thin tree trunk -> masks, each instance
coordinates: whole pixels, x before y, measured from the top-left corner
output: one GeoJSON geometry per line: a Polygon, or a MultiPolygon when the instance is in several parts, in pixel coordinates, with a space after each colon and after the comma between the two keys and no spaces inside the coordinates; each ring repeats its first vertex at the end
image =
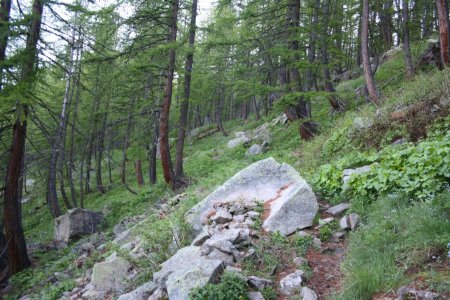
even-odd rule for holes
{"type": "Polygon", "coordinates": [[[364,73],[367,87],[370,99],[375,105],[379,105],[379,93],[376,87],[375,82],[372,71],[371,66],[369,54],[369,0],[363,0],[362,28],[361,37],[361,51],[363,63],[364,73]]]}
{"type": "Polygon", "coordinates": [[[197,0],[193,0],[192,4],[191,15],[190,27],[189,32],[189,51],[186,58],[185,70],[184,93],[180,109],[180,119],[176,149],[175,176],[178,178],[182,178],[184,175],[183,164],[183,157],[184,147],[188,117],[188,113],[191,81],[193,61],[194,52],[195,32],[196,27],[197,5],[197,0]]]}
{"type": "Polygon", "coordinates": [[[0,5],[0,91],[3,90],[3,67],[2,63],[6,60],[6,51],[8,43],[9,33],[9,24],[11,5],[11,0],[1,0],[0,5]]]}
{"type": "MultiPolygon", "coordinates": [[[[168,64],[164,89],[163,105],[160,117],[160,149],[163,172],[166,183],[170,184],[173,190],[177,188],[178,182],[172,165],[169,146],[169,118],[172,94],[173,83],[176,54],[174,45],[171,45],[168,56],[168,64]]],[[[170,23],[168,43],[172,44],[176,42],[178,9],[179,1],[177,0],[172,0],[171,23],[170,23]]]]}
{"type": "Polygon", "coordinates": [[[126,163],[128,159],[127,158],[127,151],[130,133],[131,133],[132,117],[135,102],[136,98],[137,97],[133,96],[131,101],[129,110],[128,114],[128,118],[126,131],[123,144],[122,158],[121,169],[121,183],[125,185],[126,185],[126,163]]]}
{"type": "MultiPolygon", "coordinates": [[[[22,183],[21,176],[23,172],[24,164],[27,123],[28,107],[29,106],[19,103],[16,108],[17,115],[13,130],[12,142],[6,175],[4,194],[4,206],[3,211],[4,217],[5,235],[7,243],[8,255],[8,271],[10,275],[20,272],[31,265],[28,255],[26,244],[21,221],[21,202],[19,196],[22,190],[22,183]]],[[[24,84],[25,94],[30,87],[30,81],[34,74],[37,57],[37,44],[39,39],[40,33],[43,10],[43,0],[34,0],[32,7],[33,16],[26,42],[25,61],[22,70],[20,82],[24,84]]]]}
{"type": "Polygon", "coordinates": [[[101,194],[105,194],[106,192],[106,188],[103,183],[102,174],[102,164],[104,149],[104,141],[106,133],[107,127],[107,122],[108,118],[110,101],[108,100],[107,99],[103,117],[102,122],[101,128],[98,134],[97,141],[97,149],[96,172],[96,181],[97,189],[101,194]]]}
{"type": "Polygon", "coordinates": [[[219,100],[217,101],[216,112],[216,121],[218,128],[225,137],[228,136],[228,135],[223,126],[222,121],[222,109],[224,101],[224,92],[222,88],[221,87],[221,91],[219,100]]]}
{"type": "Polygon", "coordinates": [[[330,70],[328,66],[329,65],[328,50],[328,39],[327,41],[328,34],[329,24],[328,26],[329,18],[329,0],[324,0],[322,9],[323,11],[323,25],[322,23],[323,32],[321,40],[321,52],[323,67],[323,71],[324,83],[325,91],[329,94],[327,98],[333,110],[338,111],[342,110],[342,107],[339,102],[335,94],[336,91],[333,86],[331,79],[330,70]]]}
{"type": "Polygon", "coordinates": [[[88,146],[86,154],[86,169],[85,188],[85,192],[88,193],[90,192],[90,175],[91,169],[92,157],[94,150],[95,138],[97,134],[97,124],[96,115],[99,109],[100,103],[99,88],[99,84],[100,64],[99,62],[96,69],[96,73],[95,92],[94,101],[90,116],[89,127],[90,131],[88,141],[88,146]]]}
{"type": "MultiPolygon", "coordinates": [[[[73,72],[75,43],[75,30],[72,30],[69,54],[69,64],[67,68],[67,75],[64,97],[60,116],[59,125],[57,129],[52,147],[49,167],[49,171],[47,181],[47,201],[52,207],[54,202],[58,202],[57,190],[56,189],[58,159],[62,160],[63,143],[65,143],[65,139],[68,121],[68,109],[70,105],[70,96],[73,72]]],[[[68,209],[73,208],[62,188],[62,191],[64,195],[63,199],[65,204],[68,209]]],[[[53,217],[58,217],[60,213],[53,212],[53,217]]],[[[62,181],[63,177],[61,172],[60,180],[62,181]]]]}
{"type": "Polygon", "coordinates": [[[410,79],[414,76],[414,72],[413,67],[410,47],[409,32],[409,25],[408,0],[403,0],[402,3],[402,13],[403,29],[403,33],[404,51],[405,55],[406,75],[409,80],[410,79]]]}
{"type": "Polygon", "coordinates": [[[450,43],[449,34],[449,23],[448,8],[448,4],[447,0],[436,0],[436,4],[439,23],[440,48],[441,52],[441,57],[444,64],[448,66],[450,62],[450,48],[449,41],[450,43]]]}

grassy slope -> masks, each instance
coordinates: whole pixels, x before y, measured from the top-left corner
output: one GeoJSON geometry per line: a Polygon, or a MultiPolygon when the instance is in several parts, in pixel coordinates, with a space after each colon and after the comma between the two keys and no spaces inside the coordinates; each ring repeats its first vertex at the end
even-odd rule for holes
{"type": "MultiPolygon", "coordinates": [[[[160,245],[169,245],[171,240],[170,235],[172,228],[186,228],[181,220],[185,211],[238,171],[256,161],[269,156],[292,165],[311,183],[321,164],[332,162],[363,150],[374,151],[357,140],[348,143],[348,137],[341,133],[350,127],[355,117],[364,116],[373,118],[376,109],[372,106],[361,103],[349,97],[354,88],[362,83],[362,77],[345,83],[338,87],[341,97],[345,97],[349,109],[345,114],[329,115],[326,100],[319,98],[314,100],[314,119],[320,121],[322,132],[311,142],[303,142],[299,139],[297,122],[292,123],[287,127],[273,127],[273,142],[268,153],[253,157],[246,157],[244,147],[230,150],[226,146],[228,139],[223,137],[218,133],[187,146],[186,153],[185,170],[193,182],[187,189],[188,198],[176,212],[165,218],[157,217],[152,207],[160,199],[167,199],[173,194],[163,183],[140,189],[133,185],[134,190],[139,190],[139,195],[135,196],[121,188],[116,188],[102,196],[95,193],[89,195],[85,201],[87,208],[104,210],[108,212],[106,231],[111,232],[112,226],[124,217],[145,213],[153,215],[141,229],[147,239],[147,247],[161,254],[154,262],[134,262],[145,271],[134,283],[136,285],[150,278],[152,270],[171,253],[169,248],[160,245]]],[[[407,281],[402,268],[395,264],[394,256],[376,254],[380,251],[385,251],[382,245],[397,243],[400,236],[384,230],[384,226],[391,226],[377,220],[386,213],[386,208],[374,206],[371,213],[366,216],[367,226],[353,235],[349,257],[345,265],[347,276],[344,282],[346,292],[342,297],[346,299],[368,298],[370,294],[389,289],[407,281]],[[373,273],[361,268],[364,263],[374,269],[373,273]],[[374,230],[379,233],[372,239],[374,230]],[[377,250],[367,252],[372,247],[377,250]],[[389,264],[385,265],[387,259],[389,264]]],[[[72,279],[64,281],[64,287],[57,287],[44,281],[54,272],[72,268],[75,279],[97,260],[107,255],[96,253],[86,267],[80,270],[72,267],[75,256],[69,248],[55,253],[41,254],[35,258],[35,268],[26,271],[14,277],[15,295],[32,289],[38,299],[54,299],[74,284],[72,279]]],[[[416,102],[443,92],[443,83],[448,83],[449,71],[441,72],[434,71],[417,77],[414,82],[407,83],[402,81],[402,76],[397,76],[384,91],[386,99],[383,109],[389,111],[406,103],[416,102]]],[[[24,206],[24,220],[27,239],[33,242],[47,242],[51,240],[53,232],[53,224],[42,197],[36,196],[32,201],[24,206]]],[[[406,209],[397,208],[402,211],[395,226],[406,227],[405,232],[410,246],[414,238],[422,238],[419,234],[433,233],[433,237],[439,236],[439,243],[443,244],[442,229],[446,221],[424,228],[409,227],[409,223],[405,221],[419,211],[425,211],[432,208],[414,207],[406,209]]],[[[377,76],[379,81],[386,82],[402,68],[402,55],[398,54],[393,60],[381,66],[377,76]]],[[[257,121],[242,125],[241,121],[227,122],[224,127],[231,133],[254,128],[263,123],[272,119],[273,115],[257,121]]],[[[389,139],[385,137],[399,129],[394,126],[381,133],[375,132],[371,138],[386,139],[379,147],[388,144],[389,139]]],[[[188,243],[188,237],[182,229],[182,243],[188,243]]],[[[130,165],[129,175],[130,181],[134,179],[130,165]]],[[[435,210],[430,212],[429,217],[437,217],[435,210]]],[[[433,245],[438,243],[436,238],[429,241],[433,245]]],[[[415,250],[422,251],[421,244],[415,250]]],[[[109,252],[115,250],[110,244],[109,252]]],[[[443,280],[438,275],[437,283],[443,280]]],[[[114,174],[116,181],[119,174],[114,174]]],[[[39,196],[39,189],[34,192],[39,196]]]]}

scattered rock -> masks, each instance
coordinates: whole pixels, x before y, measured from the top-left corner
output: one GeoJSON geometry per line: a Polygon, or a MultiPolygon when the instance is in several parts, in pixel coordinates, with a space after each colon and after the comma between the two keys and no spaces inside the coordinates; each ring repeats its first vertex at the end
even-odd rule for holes
{"type": "Polygon", "coordinates": [[[170,299],[187,299],[190,291],[194,288],[201,287],[210,282],[217,282],[221,273],[223,272],[225,264],[223,260],[211,259],[202,255],[201,248],[194,246],[189,246],[178,250],[176,254],[160,265],[163,267],[160,271],[153,274],[154,281],[161,286],[167,288],[170,299]]]}
{"type": "Polygon", "coordinates": [[[439,294],[427,291],[419,291],[412,288],[403,286],[404,287],[400,287],[397,293],[398,298],[396,299],[401,300],[414,299],[427,300],[431,300],[440,299],[440,295],[439,294]]]}
{"type": "Polygon", "coordinates": [[[127,229],[118,235],[113,241],[114,244],[121,246],[125,244],[133,241],[133,235],[130,230],[127,229]]]}
{"type": "Polygon", "coordinates": [[[353,169],[347,169],[343,170],[343,177],[344,187],[347,185],[350,178],[353,174],[360,175],[371,171],[371,165],[367,165],[359,168],[353,169]]]}
{"type": "Polygon", "coordinates": [[[55,219],[55,230],[54,237],[56,241],[62,241],[67,243],[68,241],[73,239],[78,238],[84,235],[91,234],[97,231],[100,223],[103,221],[104,215],[100,212],[96,212],[85,209],[77,208],[70,210],[65,214],[55,219]]]}
{"type": "Polygon", "coordinates": [[[280,284],[281,292],[285,295],[291,295],[295,293],[300,292],[304,274],[304,272],[300,270],[297,270],[297,271],[288,275],[282,279],[281,278],[280,284]]]}
{"type": "Polygon", "coordinates": [[[311,289],[307,287],[303,287],[301,290],[301,296],[303,300],[317,300],[317,294],[311,289]]]}
{"type": "Polygon", "coordinates": [[[356,117],[353,122],[353,128],[358,131],[365,130],[371,128],[373,125],[373,121],[370,119],[366,117],[356,117]]]}
{"type": "Polygon", "coordinates": [[[227,210],[223,209],[218,209],[213,217],[210,219],[218,224],[223,224],[232,221],[233,217],[227,210]]]}
{"type": "Polygon", "coordinates": [[[248,295],[248,299],[251,300],[264,300],[264,299],[263,295],[259,292],[249,292],[248,295]]]}
{"type": "Polygon", "coordinates": [[[105,291],[111,291],[120,292],[124,290],[127,284],[126,280],[128,271],[131,267],[131,265],[128,261],[123,258],[119,257],[115,252],[104,261],[94,265],[93,270],[91,282],[94,287],[98,290],[105,291]]]}
{"type": "Polygon", "coordinates": [[[186,215],[186,220],[193,228],[198,233],[202,230],[202,226],[207,220],[214,210],[214,207],[220,204],[240,201],[244,203],[256,199],[265,203],[267,210],[267,217],[263,224],[263,228],[268,231],[273,232],[278,231],[285,235],[290,234],[299,229],[310,227],[318,209],[316,198],[310,187],[305,180],[301,178],[297,171],[287,164],[281,164],[277,162],[272,158],[267,158],[251,165],[238,173],[202,201],[192,208],[186,215]]]}
{"type": "Polygon", "coordinates": [[[346,230],[352,230],[356,229],[359,224],[360,220],[360,218],[356,213],[352,213],[348,215],[343,217],[340,221],[340,225],[341,229],[346,230]]]}
{"type": "Polygon", "coordinates": [[[306,264],[308,264],[308,260],[306,258],[300,257],[295,257],[293,260],[294,264],[298,267],[300,267],[306,264]]]}
{"type": "Polygon", "coordinates": [[[228,142],[227,147],[230,149],[232,149],[249,142],[252,140],[250,139],[244,135],[245,136],[238,137],[233,139],[228,142]]]}
{"type": "Polygon", "coordinates": [[[118,299],[119,300],[148,300],[148,299],[157,288],[158,287],[155,283],[151,282],[149,282],[126,294],[121,295],[118,299]]]}
{"type": "Polygon", "coordinates": [[[201,233],[197,235],[197,236],[193,241],[191,245],[192,246],[202,246],[206,240],[210,238],[211,236],[208,231],[207,229],[203,229],[201,233]]]}
{"type": "Polygon", "coordinates": [[[159,288],[158,289],[154,291],[152,295],[147,299],[150,300],[162,300],[168,298],[165,296],[167,296],[166,292],[163,289],[159,288]]]}
{"type": "Polygon", "coordinates": [[[263,146],[258,144],[254,144],[247,150],[246,155],[249,156],[253,156],[258,155],[264,153],[264,148],[263,146]]]}
{"type": "Polygon", "coordinates": [[[347,210],[350,206],[350,203],[341,203],[337,205],[332,207],[327,210],[326,209],[326,213],[330,214],[334,216],[338,215],[342,213],[347,210]]]}
{"type": "Polygon", "coordinates": [[[283,125],[287,124],[288,120],[288,119],[287,115],[283,113],[283,114],[277,117],[271,121],[271,125],[274,126],[278,124],[283,125]]]}
{"type": "Polygon", "coordinates": [[[248,281],[248,285],[249,283],[250,287],[255,288],[259,290],[262,290],[267,287],[271,287],[273,284],[274,283],[270,280],[254,276],[249,276],[248,281]]]}

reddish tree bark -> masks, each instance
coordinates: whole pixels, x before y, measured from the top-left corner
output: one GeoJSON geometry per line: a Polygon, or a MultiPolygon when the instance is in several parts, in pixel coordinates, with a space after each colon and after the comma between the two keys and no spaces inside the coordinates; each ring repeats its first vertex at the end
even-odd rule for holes
{"type": "Polygon", "coordinates": [[[440,47],[442,60],[445,65],[449,65],[450,61],[450,55],[449,50],[450,52],[449,41],[449,24],[448,9],[448,5],[447,0],[436,0],[437,14],[438,14],[439,24],[440,47]]]}
{"type": "MultiPolygon", "coordinates": [[[[171,45],[168,56],[168,64],[164,88],[162,109],[160,117],[160,152],[164,178],[166,182],[171,185],[173,189],[177,188],[177,181],[175,177],[175,174],[171,160],[169,144],[169,118],[172,94],[173,83],[176,54],[174,45],[171,45]]],[[[168,43],[176,43],[177,27],[177,23],[179,0],[172,0],[171,21],[169,29],[168,43]]]]}
{"type": "Polygon", "coordinates": [[[141,160],[137,160],[135,163],[135,170],[137,182],[140,188],[141,187],[144,185],[144,181],[142,173],[142,164],[141,160]]]}
{"type": "MultiPolygon", "coordinates": [[[[27,124],[28,106],[17,102],[16,110],[17,115],[13,130],[12,142],[6,175],[4,194],[4,206],[3,210],[4,216],[5,236],[7,241],[8,259],[8,268],[9,274],[14,274],[23,270],[31,265],[28,255],[21,219],[21,206],[20,197],[23,186],[23,182],[22,177],[24,165],[27,124]]],[[[37,45],[40,34],[43,9],[43,0],[34,0],[32,8],[32,19],[27,37],[24,63],[21,74],[20,82],[24,84],[24,96],[29,92],[31,84],[31,80],[35,72],[35,68],[37,57],[37,45]]]]}

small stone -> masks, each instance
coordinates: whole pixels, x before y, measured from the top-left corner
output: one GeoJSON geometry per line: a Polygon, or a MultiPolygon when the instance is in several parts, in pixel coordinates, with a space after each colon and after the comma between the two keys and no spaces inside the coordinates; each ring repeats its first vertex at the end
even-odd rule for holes
{"type": "Polygon", "coordinates": [[[299,231],[297,234],[298,236],[303,237],[309,237],[310,235],[310,234],[304,231],[299,231]]]}
{"type": "Polygon", "coordinates": [[[251,300],[264,300],[264,299],[263,295],[259,292],[249,292],[248,295],[248,299],[251,300]]]}
{"type": "Polygon", "coordinates": [[[334,215],[332,216],[338,215],[342,213],[347,210],[350,206],[350,203],[341,203],[337,205],[330,208],[325,212],[332,215],[334,215]]]}
{"type": "Polygon", "coordinates": [[[229,266],[233,265],[234,261],[234,260],[233,256],[222,252],[216,249],[213,249],[207,256],[212,259],[220,260],[224,262],[225,264],[225,265],[229,266]]]}
{"type": "Polygon", "coordinates": [[[291,295],[297,292],[300,292],[304,274],[304,272],[300,270],[297,271],[288,275],[282,279],[281,279],[280,283],[281,291],[284,295],[291,295]]]}
{"type": "Polygon", "coordinates": [[[117,300],[147,300],[153,293],[157,288],[156,284],[152,282],[149,282],[126,294],[121,295],[117,300]]]}
{"type": "Polygon", "coordinates": [[[237,215],[233,217],[233,221],[240,223],[243,223],[245,220],[245,216],[243,215],[237,215]]]}
{"type": "Polygon", "coordinates": [[[298,267],[300,267],[306,264],[308,264],[308,260],[306,258],[300,257],[295,257],[293,260],[294,264],[298,267]]]}
{"type": "Polygon", "coordinates": [[[165,293],[163,289],[159,288],[158,289],[154,291],[152,295],[147,299],[150,300],[160,300],[165,299],[167,294],[165,293]]]}
{"type": "Polygon", "coordinates": [[[322,245],[322,243],[320,239],[316,237],[314,237],[313,240],[313,244],[315,248],[320,248],[322,245]]]}
{"type": "Polygon", "coordinates": [[[216,222],[218,224],[223,224],[232,221],[233,217],[232,216],[229,212],[224,209],[218,209],[213,217],[211,217],[211,220],[216,222]]]}
{"type": "Polygon", "coordinates": [[[249,276],[248,281],[248,282],[250,286],[259,290],[262,290],[267,287],[271,287],[273,284],[274,283],[270,280],[254,276],[249,276]]]}
{"type": "Polygon", "coordinates": [[[360,222],[360,217],[356,213],[352,213],[347,217],[349,217],[350,229],[352,230],[356,229],[360,222]]]}
{"type": "Polygon", "coordinates": [[[201,233],[194,239],[191,245],[194,246],[199,246],[203,245],[205,241],[211,237],[207,229],[203,229],[201,233]]]}
{"type": "Polygon", "coordinates": [[[317,294],[311,289],[307,287],[303,287],[301,290],[301,296],[303,300],[317,300],[317,294]]]}
{"type": "Polygon", "coordinates": [[[133,239],[133,235],[130,230],[126,230],[118,235],[113,241],[114,244],[121,246],[132,241],[133,239]]]}

